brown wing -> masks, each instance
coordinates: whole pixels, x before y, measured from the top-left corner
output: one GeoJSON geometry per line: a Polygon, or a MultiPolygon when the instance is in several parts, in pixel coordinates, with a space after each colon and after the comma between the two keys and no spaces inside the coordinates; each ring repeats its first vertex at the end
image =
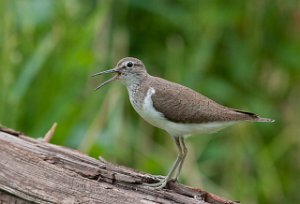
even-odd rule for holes
{"type": "Polygon", "coordinates": [[[248,120],[254,120],[259,117],[255,114],[251,113],[232,109],[225,107],[202,95],[186,87],[155,77],[156,80],[151,80],[151,84],[148,84],[155,89],[155,93],[152,97],[153,105],[155,109],[163,114],[165,118],[171,121],[181,123],[199,123],[231,121],[248,120]],[[160,84],[164,84],[163,86],[160,84]]]}

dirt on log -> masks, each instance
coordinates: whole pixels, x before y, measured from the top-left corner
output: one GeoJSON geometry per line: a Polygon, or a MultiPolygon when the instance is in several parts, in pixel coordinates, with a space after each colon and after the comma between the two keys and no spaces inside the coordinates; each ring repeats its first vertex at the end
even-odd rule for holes
{"type": "Polygon", "coordinates": [[[27,137],[21,133],[7,128],[0,128],[0,203],[14,203],[18,204],[37,203],[61,203],[70,204],[83,203],[87,204],[98,203],[106,203],[104,204],[117,203],[131,204],[140,203],[152,204],[159,203],[190,203],[205,204],[209,203],[216,204],[233,204],[238,203],[224,199],[211,193],[199,189],[195,189],[176,183],[169,183],[167,187],[161,190],[154,190],[142,184],[147,183],[155,182],[155,179],[150,175],[138,172],[132,169],[107,162],[102,159],[97,160],[75,150],[51,144],[41,140],[37,140],[27,137]]]}

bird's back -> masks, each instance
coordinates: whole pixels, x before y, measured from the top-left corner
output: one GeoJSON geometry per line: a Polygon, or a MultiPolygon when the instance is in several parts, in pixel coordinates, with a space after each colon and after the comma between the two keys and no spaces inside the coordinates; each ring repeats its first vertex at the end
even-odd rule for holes
{"type": "Polygon", "coordinates": [[[196,92],[191,89],[176,83],[171,82],[160,78],[150,76],[152,80],[147,80],[147,85],[153,88],[155,92],[152,96],[153,107],[159,112],[162,113],[165,118],[173,122],[180,123],[189,123],[194,124],[198,123],[221,122],[241,121],[246,120],[256,120],[259,118],[256,114],[238,110],[228,108],[221,105],[201,94],[196,92]]]}

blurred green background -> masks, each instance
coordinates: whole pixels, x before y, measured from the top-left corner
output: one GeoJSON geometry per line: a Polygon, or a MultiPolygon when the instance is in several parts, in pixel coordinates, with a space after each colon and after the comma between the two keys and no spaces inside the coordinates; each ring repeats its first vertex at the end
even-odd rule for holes
{"type": "Polygon", "coordinates": [[[300,100],[300,4],[298,0],[198,0],[151,0],[147,1],[135,0],[88,0],[84,1],[74,0],[59,1],[49,0],[1,0],[0,8],[0,123],[35,137],[42,137],[55,121],[58,125],[52,143],[77,149],[96,158],[100,155],[109,161],[154,174],[165,175],[176,156],[175,146],[171,138],[163,131],[149,125],[135,113],[129,102],[126,89],[118,82],[113,83],[96,92],[94,88],[109,76],[91,78],[91,74],[113,67],[122,57],[133,56],[143,60],[148,69],[149,73],[187,86],[198,91],[224,105],[258,113],[262,116],[276,119],[276,123],[270,124],[245,123],[231,127],[212,135],[193,136],[187,140],[189,153],[181,175],[180,181],[191,186],[200,187],[231,199],[239,200],[243,203],[300,203],[300,100]]]}

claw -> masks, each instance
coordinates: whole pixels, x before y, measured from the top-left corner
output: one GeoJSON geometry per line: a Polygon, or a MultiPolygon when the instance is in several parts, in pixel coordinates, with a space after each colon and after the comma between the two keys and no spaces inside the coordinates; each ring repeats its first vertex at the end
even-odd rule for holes
{"type": "Polygon", "coordinates": [[[143,184],[154,189],[160,189],[164,188],[167,184],[168,181],[165,179],[163,180],[162,180],[156,183],[150,183],[152,184],[146,183],[143,184]]]}
{"type": "Polygon", "coordinates": [[[168,183],[169,182],[174,180],[172,179],[167,178],[169,177],[159,176],[153,176],[153,179],[158,181],[154,183],[144,183],[142,184],[153,189],[161,189],[165,187],[168,183]]]}

